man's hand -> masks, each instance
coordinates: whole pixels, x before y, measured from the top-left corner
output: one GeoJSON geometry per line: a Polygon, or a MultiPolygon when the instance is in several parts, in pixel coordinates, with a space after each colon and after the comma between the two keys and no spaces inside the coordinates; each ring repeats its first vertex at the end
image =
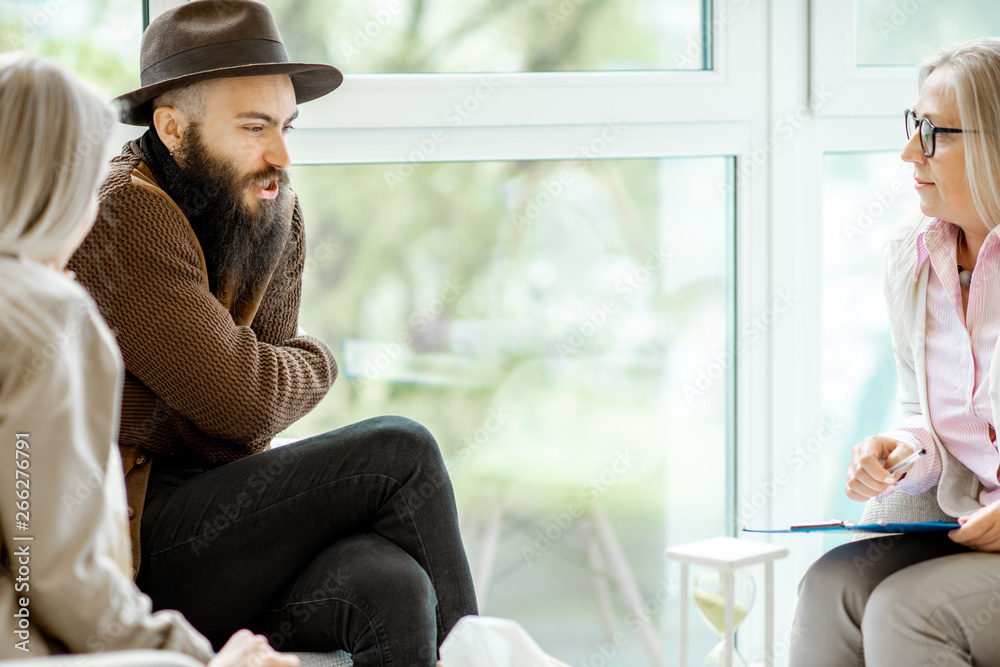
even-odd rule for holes
{"type": "Polygon", "coordinates": [[[269,645],[266,638],[262,635],[256,635],[245,628],[234,633],[215,657],[209,662],[208,667],[299,667],[300,663],[299,658],[293,655],[278,653],[269,645]]]}
{"type": "Polygon", "coordinates": [[[1000,501],[996,501],[967,516],[958,517],[958,522],[962,527],[950,531],[949,536],[954,542],[965,545],[977,551],[990,552],[1000,552],[1000,501]]]}
{"type": "Polygon", "coordinates": [[[890,488],[897,481],[905,475],[905,471],[891,475],[886,470],[915,452],[910,446],[897,440],[878,436],[873,436],[867,438],[853,448],[851,460],[848,469],[845,488],[846,494],[852,500],[863,501],[875,496],[890,488]]]}

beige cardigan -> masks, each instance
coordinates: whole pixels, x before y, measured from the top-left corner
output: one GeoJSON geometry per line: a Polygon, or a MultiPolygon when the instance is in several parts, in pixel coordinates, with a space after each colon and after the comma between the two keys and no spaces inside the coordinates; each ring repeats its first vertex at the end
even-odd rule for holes
{"type": "MultiPolygon", "coordinates": [[[[931,435],[941,456],[942,470],[938,486],[916,497],[897,491],[881,501],[869,500],[862,521],[913,521],[949,518],[971,513],[981,508],[979,497],[982,486],[975,474],[952,455],[942,444],[934,431],[929,418],[925,348],[926,326],[926,296],[930,262],[925,263],[918,277],[914,280],[917,258],[916,238],[929,222],[928,218],[918,213],[905,218],[894,228],[884,252],[884,287],[899,382],[898,395],[904,414],[919,414],[924,416],[924,426],[931,435]]],[[[1000,415],[1000,344],[994,350],[990,367],[989,392],[993,414],[1000,415]]]]}
{"type": "Polygon", "coordinates": [[[0,533],[5,566],[0,572],[0,660],[41,656],[59,652],[86,653],[144,648],[176,650],[206,663],[213,656],[210,643],[176,611],[151,612],[151,601],[132,582],[130,544],[121,456],[116,445],[124,367],[115,340],[87,292],[71,279],[32,261],[0,257],[0,397],[0,533]],[[25,629],[16,615],[27,613],[25,629]]]}

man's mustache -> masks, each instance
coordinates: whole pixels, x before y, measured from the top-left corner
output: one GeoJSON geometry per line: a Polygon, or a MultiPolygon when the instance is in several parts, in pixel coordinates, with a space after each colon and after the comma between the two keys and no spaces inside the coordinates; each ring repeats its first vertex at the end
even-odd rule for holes
{"type": "Polygon", "coordinates": [[[245,186],[249,187],[259,182],[267,180],[273,181],[277,181],[280,186],[287,186],[290,181],[287,170],[281,169],[266,169],[251,175],[245,178],[245,186]]]}

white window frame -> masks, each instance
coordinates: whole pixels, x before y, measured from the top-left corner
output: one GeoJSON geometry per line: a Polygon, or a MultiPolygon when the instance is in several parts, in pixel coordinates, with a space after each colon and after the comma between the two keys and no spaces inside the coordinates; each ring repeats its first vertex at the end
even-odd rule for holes
{"type": "Polygon", "coordinates": [[[849,3],[835,0],[814,0],[812,4],[813,58],[813,77],[818,82],[837,92],[833,99],[817,114],[824,117],[863,117],[897,115],[901,117],[906,106],[900,108],[900,100],[915,97],[915,67],[858,65],[857,61],[858,45],[856,25],[858,13],[856,0],[849,3]]]}
{"type": "MultiPolygon", "coordinates": [[[[772,282],[775,291],[794,288],[802,297],[801,307],[789,327],[777,326],[769,342],[775,352],[771,361],[772,376],[768,407],[772,415],[770,435],[771,477],[767,481],[774,482],[781,473],[792,469],[784,464],[801,453],[803,445],[816,435],[823,416],[822,394],[823,284],[822,208],[824,155],[839,152],[901,151],[905,142],[903,111],[916,97],[917,67],[858,66],[857,61],[857,0],[808,0],[808,45],[798,54],[808,62],[808,88],[814,103],[813,116],[792,143],[796,157],[775,160],[770,176],[774,205],[770,222],[774,263],[772,282]]],[[[818,480],[824,480],[823,455],[816,455],[795,473],[795,478],[773,494],[770,519],[775,527],[784,527],[806,516],[822,517],[824,489],[817,491],[818,480]]],[[[778,665],[787,658],[787,644],[780,641],[780,633],[790,627],[792,613],[787,601],[796,600],[796,587],[807,566],[824,551],[822,536],[783,536],[774,541],[790,547],[788,562],[778,569],[777,601],[778,665]]],[[[754,489],[742,486],[740,498],[753,498],[754,489]]],[[[788,95],[781,85],[772,93],[776,100],[788,95]]],[[[775,21],[774,30],[791,28],[775,21]]],[[[773,12],[777,12],[781,0],[774,0],[773,12]]],[[[784,115],[779,112],[771,114],[773,119],[784,115]]],[[[740,479],[744,484],[761,482],[740,479]]],[[[871,289],[881,291],[880,282],[871,289]]]]}

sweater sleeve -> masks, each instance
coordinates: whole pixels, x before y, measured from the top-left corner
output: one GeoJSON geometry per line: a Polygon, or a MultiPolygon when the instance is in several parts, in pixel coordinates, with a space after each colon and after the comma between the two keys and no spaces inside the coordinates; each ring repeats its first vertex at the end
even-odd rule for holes
{"type": "MultiPolygon", "coordinates": [[[[230,314],[210,292],[196,246],[186,222],[163,197],[135,184],[124,184],[103,195],[99,219],[71,266],[94,296],[110,326],[116,331],[126,368],[160,400],[210,438],[245,445],[276,434],[311,410],[325,395],[337,376],[336,363],[330,348],[316,337],[294,337],[294,320],[267,333],[272,342],[260,340],[252,327],[235,325],[230,314]]],[[[196,437],[187,448],[201,455],[196,437]]]]}
{"type": "Polygon", "coordinates": [[[923,415],[910,415],[899,427],[882,433],[883,437],[891,438],[902,442],[915,451],[926,448],[927,454],[916,462],[894,486],[892,491],[884,492],[875,496],[878,500],[896,491],[900,491],[915,495],[925,492],[937,484],[940,480],[941,466],[940,454],[932,436],[923,425],[923,415]]]}
{"type": "Polygon", "coordinates": [[[115,445],[121,377],[121,361],[113,339],[94,307],[77,307],[87,296],[80,290],[75,302],[65,301],[46,313],[48,338],[22,347],[22,356],[3,365],[16,371],[7,377],[0,395],[0,431],[18,439],[2,449],[5,459],[0,467],[0,514],[3,518],[2,544],[14,569],[24,567],[17,594],[27,601],[32,625],[74,653],[131,649],[168,649],[182,652],[207,663],[213,654],[209,642],[176,611],[153,612],[150,599],[137,588],[129,576],[130,552],[121,459],[115,445]],[[38,351],[44,350],[45,363],[33,363],[38,351]]]}

